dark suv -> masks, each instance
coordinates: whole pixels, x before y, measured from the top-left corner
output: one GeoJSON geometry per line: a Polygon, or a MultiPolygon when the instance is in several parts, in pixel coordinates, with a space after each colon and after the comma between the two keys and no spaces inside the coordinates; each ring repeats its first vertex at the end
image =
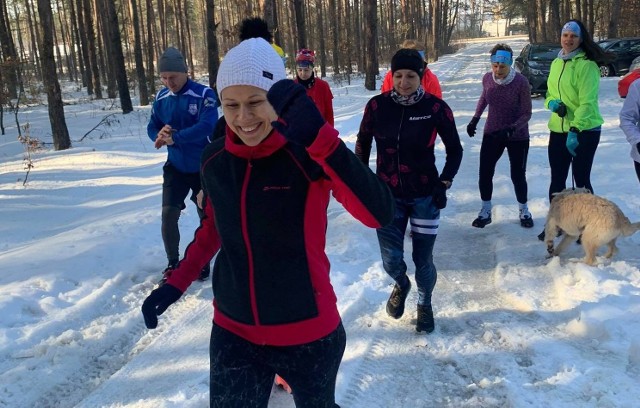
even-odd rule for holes
{"type": "Polygon", "coordinates": [[[547,80],[550,70],[551,63],[557,56],[562,47],[557,43],[530,43],[525,46],[515,61],[515,69],[527,78],[531,86],[531,95],[537,94],[544,95],[547,89],[547,80]]]}
{"type": "Polygon", "coordinates": [[[615,38],[599,41],[598,44],[603,49],[612,53],[614,57],[613,61],[606,65],[600,66],[600,72],[602,77],[611,76],[620,76],[625,74],[629,71],[629,67],[634,59],[640,55],[640,38],[636,37],[630,37],[628,38],[615,38]]]}

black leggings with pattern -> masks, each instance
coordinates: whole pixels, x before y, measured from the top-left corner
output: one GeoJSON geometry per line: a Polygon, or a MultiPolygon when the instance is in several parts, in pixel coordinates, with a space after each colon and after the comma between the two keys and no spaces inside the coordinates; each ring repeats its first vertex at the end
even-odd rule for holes
{"type": "Polygon", "coordinates": [[[291,387],[296,408],[340,408],[335,402],[335,388],[337,373],[346,345],[346,336],[342,323],[335,330],[325,337],[310,343],[296,346],[277,346],[259,345],[249,342],[213,323],[210,344],[210,407],[239,408],[250,407],[254,408],[267,407],[274,380],[275,373],[279,374],[291,387]]]}

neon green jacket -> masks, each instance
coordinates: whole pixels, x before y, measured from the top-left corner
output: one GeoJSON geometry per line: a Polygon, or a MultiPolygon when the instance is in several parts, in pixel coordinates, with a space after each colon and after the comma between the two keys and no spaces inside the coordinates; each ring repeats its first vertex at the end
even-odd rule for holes
{"type": "Polygon", "coordinates": [[[561,119],[556,113],[552,113],[548,123],[549,129],[554,132],[565,133],[569,131],[570,127],[575,127],[581,131],[593,129],[604,123],[598,107],[598,97],[600,78],[599,68],[595,62],[587,59],[584,52],[579,52],[576,56],[566,61],[557,57],[552,63],[547,83],[548,88],[545,103],[546,108],[551,100],[560,100],[567,106],[567,115],[561,119]]]}

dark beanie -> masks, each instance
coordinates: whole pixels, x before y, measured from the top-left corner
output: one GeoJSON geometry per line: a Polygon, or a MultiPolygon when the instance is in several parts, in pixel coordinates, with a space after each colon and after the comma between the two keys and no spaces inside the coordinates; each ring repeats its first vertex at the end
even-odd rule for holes
{"type": "Polygon", "coordinates": [[[391,63],[391,69],[392,73],[400,69],[408,69],[416,72],[421,79],[424,72],[424,62],[419,52],[414,49],[403,48],[397,51],[392,58],[391,63]]]}
{"type": "Polygon", "coordinates": [[[173,47],[168,47],[161,56],[158,62],[158,72],[182,72],[187,73],[187,67],[183,56],[180,51],[173,47]]]}

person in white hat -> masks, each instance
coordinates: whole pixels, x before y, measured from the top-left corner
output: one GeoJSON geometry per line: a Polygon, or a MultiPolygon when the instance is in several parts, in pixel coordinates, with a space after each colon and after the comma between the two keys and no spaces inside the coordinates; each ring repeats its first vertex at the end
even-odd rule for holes
{"type": "Polygon", "coordinates": [[[390,191],[354,154],[340,139],[336,130],[324,120],[302,86],[286,78],[282,61],[268,42],[261,38],[250,38],[231,49],[221,63],[216,80],[226,124],[225,137],[215,139],[204,151],[201,162],[201,175],[206,198],[205,215],[182,260],[163,285],[152,292],[141,307],[147,328],[156,328],[159,316],[184,293],[208,259],[217,253],[212,276],[214,316],[210,342],[210,406],[260,407],[267,407],[276,372],[291,386],[294,400],[297,407],[335,407],[335,383],[346,340],[329,274],[329,262],[325,250],[328,205],[332,194],[356,218],[369,227],[376,228],[392,222],[394,209],[390,191]]]}

